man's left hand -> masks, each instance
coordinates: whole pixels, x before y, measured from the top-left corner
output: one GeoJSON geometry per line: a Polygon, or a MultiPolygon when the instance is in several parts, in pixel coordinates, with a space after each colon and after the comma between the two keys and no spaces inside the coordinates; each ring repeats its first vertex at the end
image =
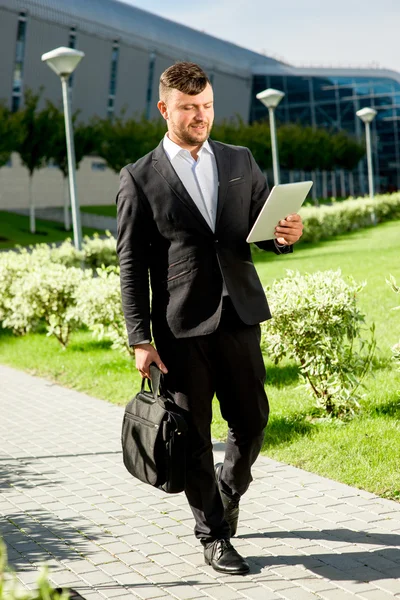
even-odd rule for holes
{"type": "Polygon", "coordinates": [[[291,245],[295,243],[299,240],[301,236],[303,231],[303,227],[302,220],[299,214],[290,214],[284,219],[279,222],[275,229],[275,237],[278,244],[285,245],[291,245]]]}

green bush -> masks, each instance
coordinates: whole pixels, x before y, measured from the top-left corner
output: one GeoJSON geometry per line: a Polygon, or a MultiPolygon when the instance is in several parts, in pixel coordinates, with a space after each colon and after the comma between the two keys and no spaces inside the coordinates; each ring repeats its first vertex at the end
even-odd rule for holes
{"type": "Polygon", "coordinates": [[[21,250],[20,252],[9,251],[0,253],[0,323],[2,322],[12,314],[12,304],[13,294],[11,290],[11,287],[14,281],[24,276],[28,269],[31,261],[29,253],[25,250],[21,250]]]}
{"type": "Polygon", "coordinates": [[[111,266],[103,267],[96,270],[97,277],[83,280],[76,292],[76,306],[75,310],[77,317],[94,334],[97,339],[108,339],[112,341],[112,348],[124,351],[133,352],[128,344],[126,328],[122,307],[120,285],[119,267],[111,266]]]}
{"type": "Polygon", "coordinates": [[[384,221],[400,219],[400,193],[377,196],[373,199],[367,198],[350,199],[330,206],[324,205],[317,207],[302,207],[300,211],[304,225],[304,231],[301,240],[305,242],[315,242],[358,229],[368,227],[384,221]]]}
{"type": "Polygon", "coordinates": [[[28,591],[24,589],[18,581],[14,572],[8,565],[6,546],[0,538],[0,600],[68,600],[70,596],[66,589],[60,593],[53,588],[48,579],[48,567],[43,567],[39,572],[37,582],[37,589],[33,591],[28,591]]]}
{"type": "Polygon", "coordinates": [[[106,231],[106,239],[102,239],[98,234],[94,234],[92,238],[85,236],[82,246],[82,249],[84,257],[84,263],[87,268],[91,268],[94,270],[103,265],[107,266],[111,265],[115,266],[118,265],[118,260],[116,252],[116,240],[109,231],[106,231]]]}
{"type": "Polygon", "coordinates": [[[82,245],[82,250],[78,251],[74,246],[71,239],[69,238],[59,245],[53,244],[51,246],[46,244],[39,244],[31,247],[32,258],[44,261],[49,261],[62,264],[69,267],[84,267],[94,270],[102,265],[117,265],[118,261],[116,251],[116,240],[108,230],[105,239],[100,237],[96,232],[93,237],[85,236],[82,245]]]}
{"type": "MultiPolygon", "coordinates": [[[[393,357],[396,363],[399,367],[400,369],[400,339],[399,342],[392,347],[393,357]]],[[[397,284],[395,278],[391,275],[387,281],[387,282],[392,288],[395,293],[400,294],[400,288],[397,284]]],[[[393,309],[396,310],[400,310],[400,306],[398,306],[393,309]]]]}
{"type": "Polygon", "coordinates": [[[359,389],[363,378],[370,367],[376,344],[373,325],[371,338],[369,342],[360,338],[361,328],[365,321],[364,317],[357,305],[357,295],[365,285],[358,284],[351,278],[344,279],[339,271],[327,271],[302,275],[298,272],[287,271],[287,277],[276,281],[266,291],[273,315],[273,319],[262,324],[262,339],[264,351],[277,363],[285,357],[293,359],[298,363],[305,384],[316,400],[318,408],[333,417],[342,417],[353,413],[359,406],[359,389]]]}
{"type": "Polygon", "coordinates": [[[80,283],[86,279],[91,278],[91,272],[50,262],[45,262],[24,253],[9,253],[8,263],[15,261],[16,265],[20,265],[22,257],[26,260],[24,269],[8,269],[7,273],[13,273],[12,281],[8,280],[8,287],[1,303],[3,307],[2,322],[3,327],[12,329],[14,333],[22,335],[37,328],[40,323],[44,321],[47,326],[48,335],[54,335],[63,346],[67,345],[71,331],[81,325],[78,313],[74,310],[76,302],[76,291],[80,283]]]}

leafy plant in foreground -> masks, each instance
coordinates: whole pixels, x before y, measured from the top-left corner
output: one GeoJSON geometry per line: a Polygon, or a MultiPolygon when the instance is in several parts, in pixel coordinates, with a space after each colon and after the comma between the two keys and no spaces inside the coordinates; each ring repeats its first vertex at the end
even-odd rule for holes
{"type": "Polygon", "coordinates": [[[48,579],[48,568],[45,566],[39,571],[37,581],[37,589],[32,591],[25,590],[18,581],[14,572],[8,565],[6,546],[0,538],[0,600],[69,600],[69,593],[65,590],[59,592],[53,588],[48,579]]]}

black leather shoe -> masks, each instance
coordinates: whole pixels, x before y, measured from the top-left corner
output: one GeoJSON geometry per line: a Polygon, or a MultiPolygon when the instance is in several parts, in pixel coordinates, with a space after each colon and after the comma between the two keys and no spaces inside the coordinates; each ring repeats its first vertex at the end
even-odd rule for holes
{"type": "Polygon", "coordinates": [[[223,464],[219,463],[215,465],[215,474],[222,501],[224,508],[224,515],[225,519],[229,525],[230,529],[231,537],[234,537],[237,531],[238,522],[239,514],[239,500],[235,500],[229,497],[221,488],[221,475],[223,464]]]}
{"type": "Polygon", "coordinates": [[[242,556],[237,552],[229,541],[225,539],[218,539],[204,547],[204,553],[205,563],[212,566],[215,571],[228,574],[245,574],[249,572],[250,568],[248,564],[242,556]]]}

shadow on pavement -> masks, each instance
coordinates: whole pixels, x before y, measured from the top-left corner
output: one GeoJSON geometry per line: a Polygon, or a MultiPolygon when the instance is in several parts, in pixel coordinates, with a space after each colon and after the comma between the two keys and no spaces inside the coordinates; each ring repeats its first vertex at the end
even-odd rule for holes
{"type": "MultiPolygon", "coordinates": [[[[96,526],[92,523],[87,524],[87,519],[83,517],[70,517],[64,521],[60,519],[55,515],[42,509],[29,510],[29,514],[21,511],[7,514],[0,524],[0,535],[6,544],[8,548],[10,566],[16,569],[21,569],[53,559],[59,560],[81,560],[84,555],[95,552],[99,552],[103,549],[93,544],[100,535],[103,539],[107,535],[101,530],[101,526],[96,526]]],[[[114,539],[110,534],[110,542],[114,539]]]]}

